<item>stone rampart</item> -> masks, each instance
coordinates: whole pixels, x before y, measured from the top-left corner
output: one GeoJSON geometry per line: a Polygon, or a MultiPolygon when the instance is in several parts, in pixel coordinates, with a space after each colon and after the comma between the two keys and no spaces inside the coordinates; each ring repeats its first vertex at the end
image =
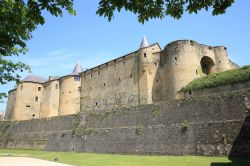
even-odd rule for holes
{"type": "Polygon", "coordinates": [[[119,108],[102,111],[83,112],[77,115],[55,117],[47,119],[41,119],[13,122],[7,127],[7,130],[0,130],[1,147],[14,148],[36,148],[54,151],[75,151],[105,153],[138,154],[177,155],[206,155],[208,156],[239,155],[243,156],[250,155],[250,144],[249,140],[250,132],[250,112],[250,91],[244,91],[230,92],[213,95],[209,95],[205,97],[194,97],[178,100],[159,102],[154,104],[125,108],[119,108]]]}

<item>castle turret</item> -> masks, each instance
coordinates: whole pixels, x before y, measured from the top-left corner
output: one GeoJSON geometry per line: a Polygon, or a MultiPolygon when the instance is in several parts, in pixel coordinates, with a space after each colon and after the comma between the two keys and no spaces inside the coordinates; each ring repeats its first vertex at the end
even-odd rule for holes
{"type": "Polygon", "coordinates": [[[60,78],[60,91],[59,110],[59,115],[63,115],[72,114],[78,113],[80,110],[80,99],[81,85],[81,81],[79,73],[81,73],[83,70],[81,64],[78,62],[75,67],[72,73],[68,75],[64,76],[60,78]]]}
{"type": "Polygon", "coordinates": [[[144,36],[141,43],[140,48],[138,52],[139,62],[139,95],[139,104],[149,104],[153,102],[152,95],[153,82],[155,78],[156,71],[158,66],[158,62],[155,62],[155,60],[157,61],[154,57],[154,53],[158,52],[161,50],[158,44],[157,43],[155,44],[149,45],[146,36],[144,36]]]}
{"type": "Polygon", "coordinates": [[[215,57],[217,65],[217,72],[222,72],[228,70],[232,68],[230,64],[230,61],[229,61],[226,47],[220,46],[218,47],[214,47],[215,57]]]}
{"type": "Polygon", "coordinates": [[[43,92],[41,106],[40,112],[40,116],[41,118],[46,117],[58,116],[59,104],[59,93],[60,95],[59,87],[59,83],[60,77],[56,76],[50,76],[48,81],[43,84],[44,91],[43,92]]]}
{"type": "Polygon", "coordinates": [[[44,78],[39,76],[33,75],[29,75],[24,79],[22,80],[20,84],[18,84],[16,92],[16,97],[14,109],[13,119],[16,120],[25,120],[34,118],[35,119],[40,117],[40,110],[41,98],[43,90],[43,86],[42,84],[47,80],[44,78]]]}

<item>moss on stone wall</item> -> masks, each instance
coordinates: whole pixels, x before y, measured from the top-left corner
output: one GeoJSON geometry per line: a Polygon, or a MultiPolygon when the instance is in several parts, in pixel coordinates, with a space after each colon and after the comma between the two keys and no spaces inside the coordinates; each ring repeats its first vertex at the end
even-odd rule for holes
{"type": "Polygon", "coordinates": [[[196,79],[183,88],[182,89],[181,91],[185,92],[189,92],[189,91],[207,88],[225,85],[242,82],[245,82],[250,81],[250,66],[244,66],[244,67],[236,69],[223,72],[219,73],[212,74],[205,77],[200,78],[196,79]]]}
{"type": "Polygon", "coordinates": [[[76,123],[75,121],[74,127],[72,131],[72,135],[75,136],[81,136],[83,137],[87,135],[91,135],[92,133],[96,133],[96,132],[95,128],[88,128],[84,125],[81,124],[81,119],[78,113],[76,117],[76,123]]]}
{"type": "Polygon", "coordinates": [[[103,119],[109,115],[114,113],[118,111],[114,109],[109,109],[111,110],[101,111],[103,112],[98,112],[94,110],[92,111],[88,111],[89,116],[91,116],[99,119],[103,119]]]}
{"type": "Polygon", "coordinates": [[[10,122],[8,121],[0,121],[0,138],[4,133],[5,135],[5,133],[9,127],[10,126],[10,122]]]}
{"type": "Polygon", "coordinates": [[[96,133],[96,132],[95,128],[87,128],[86,126],[80,125],[76,127],[73,131],[73,135],[78,136],[82,136],[91,135],[92,133],[96,133]]]}
{"type": "Polygon", "coordinates": [[[5,147],[7,143],[7,142],[11,140],[11,135],[9,131],[8,133],[8,129],[10,126],[10,121],[0,121],[0,147],[5,147]]]}

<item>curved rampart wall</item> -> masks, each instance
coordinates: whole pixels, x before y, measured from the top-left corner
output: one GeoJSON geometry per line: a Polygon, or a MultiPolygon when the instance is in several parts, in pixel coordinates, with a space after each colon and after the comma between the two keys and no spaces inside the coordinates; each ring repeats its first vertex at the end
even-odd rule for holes
{"type": "Polygon", "coordinates": [[[5,113],[5,115],[4,119],[8,120],[12,120],[13,118],[14,111],[16,98],[16,90],[13,90],[9,92],[8,97],[7,105],[5,113]]]}

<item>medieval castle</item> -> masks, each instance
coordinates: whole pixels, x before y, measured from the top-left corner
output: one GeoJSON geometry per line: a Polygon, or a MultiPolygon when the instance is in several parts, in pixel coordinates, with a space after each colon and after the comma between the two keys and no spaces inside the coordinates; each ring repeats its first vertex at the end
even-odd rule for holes
{"type": "Polygon", "coordinates": [[[9,91],[8,101],[5,118],[9,120],[23,120],[44,118],[72,114],[87,110],[102,110],[119,107],[128,107],[155,103],[153,102],[182,98],[181,89],[193,80],[213,73],[220,72],[236,68],[239,66],[229,60],[226,47],[220,46],[214,47],[200,44],[191,40],[182,40],[171,42],[161,49],[158,43],[152,44],[148,44],[146,37],[144,37],[138,50],[90,69],[83,71],[81,65],[78,63],[71,74],[60,77],[56,77],[50,76],[48,80],[38,76],[30,75],[21,81],[15,89],[9,91]]]}

